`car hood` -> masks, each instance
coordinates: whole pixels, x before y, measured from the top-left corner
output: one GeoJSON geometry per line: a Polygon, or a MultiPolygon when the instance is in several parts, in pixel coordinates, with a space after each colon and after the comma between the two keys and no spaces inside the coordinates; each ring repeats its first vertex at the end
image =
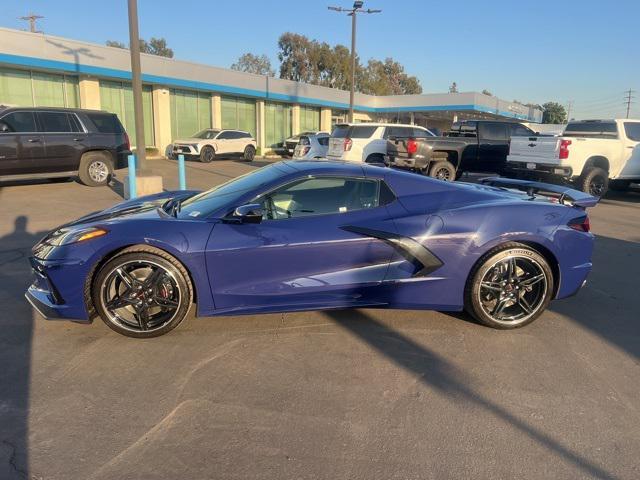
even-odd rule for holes
{"type": "Polygon", "coordinates": [[[151,212],[156,210],[166,202],[170,200],[177,199],[183,200],[201,192],[194,190],[183,190],[181,191],[168,191],[128,200],[119,203],[107,209],[91,213],[71,222],[60,226],[58,229],[78,226],[93,223],[110,221],[114,219],[136,215],[146,212],[151,212]]]}

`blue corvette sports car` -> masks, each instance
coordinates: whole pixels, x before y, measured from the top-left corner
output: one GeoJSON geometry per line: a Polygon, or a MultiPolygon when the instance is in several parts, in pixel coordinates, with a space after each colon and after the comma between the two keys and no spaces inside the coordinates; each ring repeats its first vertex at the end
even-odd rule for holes
{"type": "Polygon", "coordinates": [[[593,239],[585,209],[596,204],[596,198],[565,187],[499,178],[484,179],[483,184],[450,183],[402,171],[361,164],[322,161],[274,163],[204,192],[178,191],[133,199],[59,227],[34,246],[31,261],[35,279],[25,296],[44,317],[87,322],[98,316],[118,333],[138,338],[159,336],[178,326],[195,302],[198,316],[227,315],[357,307],[373,307],[465,311],[487,326],[504,329],[523,326],[538,317],[551,300],[576,294],[590,271],[593,239]]]}

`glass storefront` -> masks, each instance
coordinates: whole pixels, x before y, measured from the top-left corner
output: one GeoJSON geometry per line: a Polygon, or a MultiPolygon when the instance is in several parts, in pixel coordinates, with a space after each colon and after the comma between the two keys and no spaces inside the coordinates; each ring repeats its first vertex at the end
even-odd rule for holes
{"type": "MultiPolygon", "coordinates": [[[[117,81],[100,80],[100,95],[101,109],[116,114],[119,118],[128,133],[132,145],[136,145],[135,119],[134,114],[133,96],[131,84],[117,81]]],[[[146,146],[152,146],[155,144],[154,137],[152,90],[151,85],[143,85],[142,97],[143,105],[143,112],[145,136],[145,142],[146,146]]]]}
{"type": "Polygon", "coordinates": [[[80,106],[78,77],[66,75],[2,68],[0,72],[0,104],[16,106],[70,107],[75,108],[80,106]]]}
{"type": "Polygon", "coordinates": [[[212,113],[211,94],[207,92],[197,92],[193,91],[172,89],[170,93],[171,123],[172,139],[188,138],[192,136],[203,129],[212,127],[212,113]]]}

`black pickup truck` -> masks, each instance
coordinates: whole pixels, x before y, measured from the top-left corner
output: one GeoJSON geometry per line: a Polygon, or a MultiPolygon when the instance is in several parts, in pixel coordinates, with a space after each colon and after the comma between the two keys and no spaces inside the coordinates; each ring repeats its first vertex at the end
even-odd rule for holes
{"type": "Polygon", "coordinates": [[[107,186],[114,169],[124,168],[127,164],[127,157],[131,152],[129,139],[125,130],[115,114],[103,111],[60,108],[28,107],[15,107],[11,108],[0,106],[0,180],[18,180],[38,178],[61,179],[78,176],[81,182],[89,186],[107,186]]]}
{"type": "Polygon", "coordinates": [[[399,137],[388,138],[386,163],[393,167],[408,169],[429,175],[444,180],[452,180],[459,177],[464,172],[476,172],[503,173],[509,149],[510,136],[529,136],[536,133],[523,124],[508,121],[486,120],[469,120],[454,123],[451,129],[446,136],[421,138],[399,137]]]}

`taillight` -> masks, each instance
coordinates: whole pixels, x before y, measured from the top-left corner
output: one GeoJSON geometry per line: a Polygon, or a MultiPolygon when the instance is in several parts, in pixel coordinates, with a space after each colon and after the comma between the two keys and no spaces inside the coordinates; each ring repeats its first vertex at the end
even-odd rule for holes
{"type": "Polygon", "coordinates": [[[352,139],[348,138],[345,138],[344,141],[343,147],[344,151],[350,151],[352,147],[352,139]]]}
{"type": "Polygon", "coordinates": [[[567,159],[569,156],[569,146],[571,145],[572,141],[563,139],[560,143],[559,159],[567,159]]]}
{"type": "Polygon", "coordinates": [[[568,224],[569,227],[577,231],[584,232],[590,232],[590,224],[589,217],[585,215],[585,216],[575,218],[571,220],[568,224]]]}
{"type": "Polygon", "coordinates": [[[129,137],[126,131],[124,133],[124,138],[125,144],[127,148],[127,150],[131,150],[131,146],[129,137]]]}
{"type": "Polygon", "coordinates": [[[406,146],[407,152],[410,156],[416,153],[418,148],[418,145],[415,139],[409,139],[406,146]]]}

